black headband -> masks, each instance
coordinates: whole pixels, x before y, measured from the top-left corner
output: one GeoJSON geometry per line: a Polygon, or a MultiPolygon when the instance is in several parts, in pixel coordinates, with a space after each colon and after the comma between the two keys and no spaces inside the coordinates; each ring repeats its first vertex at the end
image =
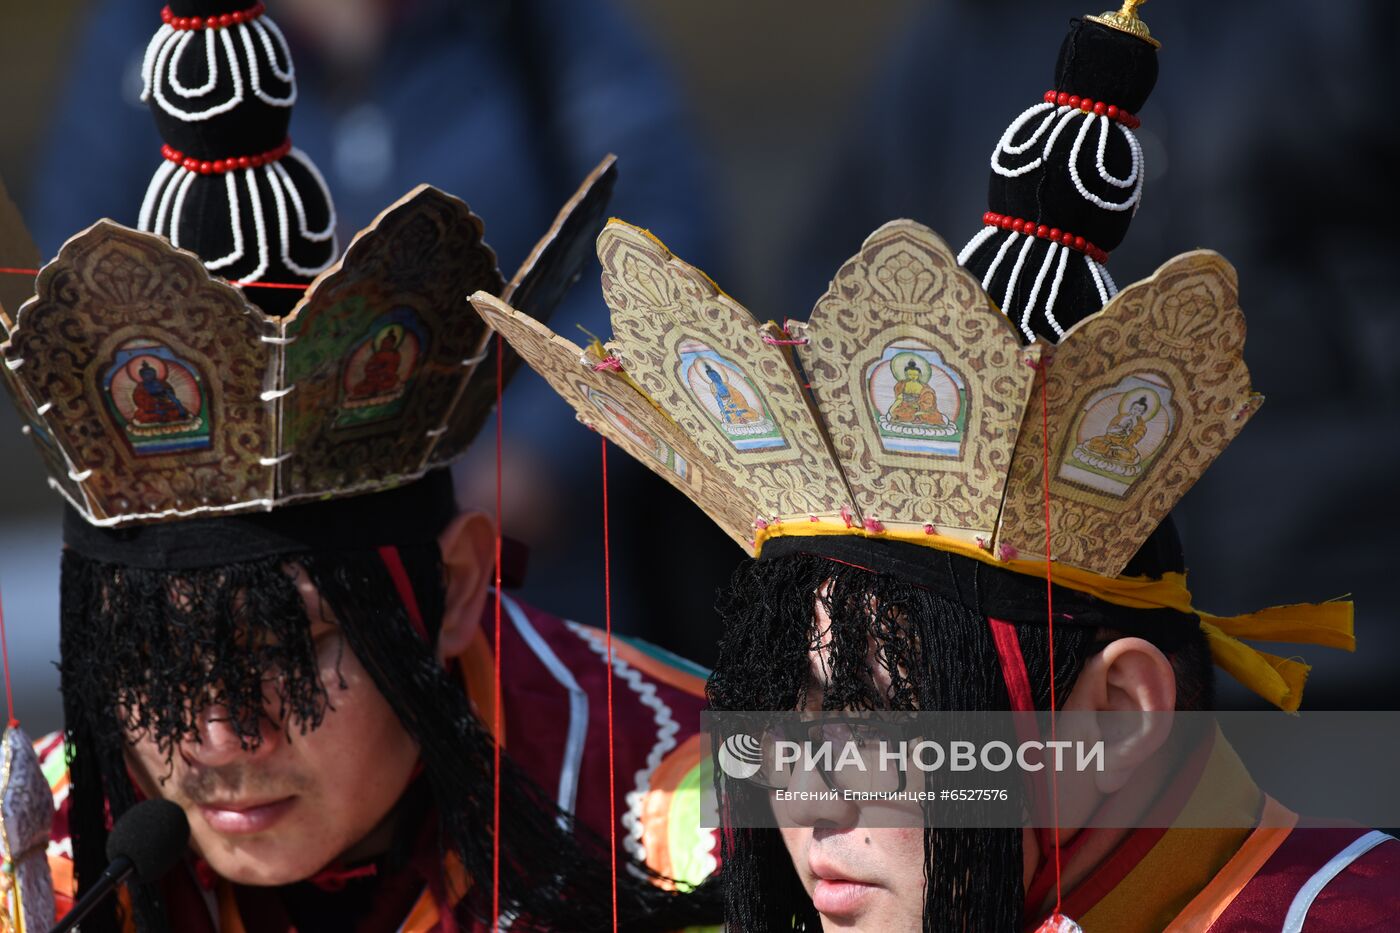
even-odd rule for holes
{"type": "MultiPolygon", "coordinates": [[[[809,554],[875,572],[889,574],[988,617],[1019,624],[1044,624],[1046,620],[1046,588],[1045,581],[953,553],[906,542],[852,535],[819,535],[815,536],[778,536],[765,541],[759,559],[768,560],[795,554],[809,554]]],[[[1053,597],[1056,622],[1116,629],[1146,634],[1181,632],[1183,620],[1193,623],[1184,630],[1194,631],[1197,617],[1169,609],[1135,609],[1114,605],[1079,591],[1055,585],[1053,597]]],[[[1126,574],[1158,577],[1167,572],[1180,572],[1182,561],[1179,538],[1168,520],[1157,530],[1126,569],[1126,574]]]]}
{"type": "Polygon", "coordinates": [[[89,523],[70,506],[64,513],[64,540],[66,547],[92,560],[151,570],[176,570],[218,566],[282,555],[372,548],[388,545],[409,545],[433,542],[458,511],[450,471],[440,468],[411,483],[390,490],[365,495],[296,504],[277,509],[122,528],[100,528],[89,523]]]}

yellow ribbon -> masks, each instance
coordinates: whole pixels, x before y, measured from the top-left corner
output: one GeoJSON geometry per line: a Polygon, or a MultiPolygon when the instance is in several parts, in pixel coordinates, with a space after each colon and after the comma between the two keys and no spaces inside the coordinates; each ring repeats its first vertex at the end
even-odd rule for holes
{"type": "MultiPolygon", "coordinates": [[[[1054,583],[1124,607],[1141,609],[1164,608],[1198,616],[1216,664],[1252,691],[1287,712],[1296,712],[1310,666],[1299,660],[1280,657],[1247,644],[1242,638],[1322,646],[1354,651],[1354,604],[1349,600],[1279,606],[1234,616],[1218,616],[1194,609],[1184,573],[1166,573],[1161,578],[1133,577],[1109,577],[1067,565],[1054,565],[1054,583]]],[[[1043,561],[1014,558],[1002,560],[977,544],[941,534],[901,529],[869,531],[862,527],[823,519],[815,521],[787,521],[770,524],[755,531],[755,556],[759,555],[764,542],[775,537],[845,535],[895,540],[949,552],[1027,576],[1045,579],[1046,567],[1043,561]]]]}

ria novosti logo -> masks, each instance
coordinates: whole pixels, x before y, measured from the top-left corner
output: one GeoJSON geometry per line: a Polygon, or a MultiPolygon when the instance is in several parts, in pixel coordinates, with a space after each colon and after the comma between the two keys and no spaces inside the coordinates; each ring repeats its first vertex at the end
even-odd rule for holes
{"type": "Polygon", "coordinates": [[[724,740],[717,755],[719,765],[724,774],[736,780],[748,780],[758,773],[762,765],[762,747],[758,739],[746,733],[734,733],[724,740]]]}

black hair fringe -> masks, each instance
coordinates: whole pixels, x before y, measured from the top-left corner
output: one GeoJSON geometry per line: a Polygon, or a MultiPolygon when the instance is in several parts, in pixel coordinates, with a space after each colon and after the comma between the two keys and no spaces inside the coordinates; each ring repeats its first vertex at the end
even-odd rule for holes
{"type": "MultiPolygon", "coordinates": [[[[807,703],[811,652],[820,645],[828,651],[829,683],[821,695],[824,710],[1008,710],[1010,701],[985,615],[898,578],[801,552],[741,565],[718,607],[724,626],[718,661],[706,689],[711,708],[720,711],[801,710],[807,703]],[[813,607],[820,598],[832,622],[825,632],[814,631],[813,607]],[[889,677],[889,690],[878,688],[869,662],[872,642],[877,663],[889,677]]],[[[1023,914],[1023,842],[1021,829],[925,829],[925,931],[1019,931],[1023,914]]],[[[747,933],[820,929],[820,923],[776,829],[728,829],[721,834],[724,863],[726,923],[747,933]]],[[[1057,690],[1069,692],[1092,648],[1092,631],[1068,625],[1056,631],[1054,673],[1057,690]]],[[[1037,708],[1049,706],[1050,668],[1048,633],[1039,626],[1019,626],[1018,630],[1037,708]]],[[[974,575],[967,595],[976,603],[978,577],[974,575]]],[[[747,792],[726,783],[720,796],[747,792]]]]}
{"type": "MultiPolygon", "coordinates": [[[[455,853],[471,879],[492,876],[492,736],[474,715],[465,691],[437,661],[433,648],[417,635],[380,556],[371,550],[275,557],[216,568],[173,571],[135,570],[65,552],[62,578],[61,669],[71,782],[70,824],[79,892],[106,867],[107,807],[114,820],[136,801],[124,760],[127,735],[150,735],[167,755],[197,731],[199,712],[211,703],[222,703],[245,748],[260,742],[265,718],[305,733],[319,726],[329,702],[317,670],[306,610],[289,567],[303,567],[350,646],[419,748],[438,819],[441,854],[455,853]]],[[[517,930],[611,930],[609,849],[601,839],[564,812],[507,757],[502,757],[501,903],[517,930]]],[[[722,911],[715,884],[684,893],[664,888],[665,880],[637,862],[623,858],[618,871],[619,925],[628,930],[663,930],[718,921],[722,911]]],[[[398,549],[432,642],[440,629],[445,595],[440,555],[435,543],[398,549]]],[[[157,885],[132,885],[130,904],[140,933],[169,933],[171,926],[157,885]]],[[[463,920],[490,920],[489,885],[475,884],[458,903],[457,914],[463,920]]],[[[85,931],[119,933],[122,919],[111,901],[84,921],[85,931]]]]}

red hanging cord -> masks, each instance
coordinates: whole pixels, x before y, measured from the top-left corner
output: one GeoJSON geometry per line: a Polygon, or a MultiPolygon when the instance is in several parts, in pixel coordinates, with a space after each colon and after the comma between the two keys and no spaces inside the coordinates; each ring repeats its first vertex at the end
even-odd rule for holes
{"type": "Polygon", "coordinates": [[[492,847],[492,933],[499,932],[500,897],[501,783],[500,779],[502,723],[502,564],[503,544],[502,521],[502,486],[503,414],[502,401],[504,376],[503,371],[504,348],[502,335],[496,334],[496,530],[495,553],[494,651],[493,758],[493,824],[492,847]]]}
{"type": "MultiPolygon", "coordinates": [[[[250,287],[273,288],[306,290],[310,283],[285,283],[254,281],[230,281],[226,284],[242,287],[250,287]]],[[[0,267],[0,274],[31,275],[36,275],[41,271],[38,269],[11,267],[0,267]]]]}
{"type": "Polygon", "coordinates": [[[617,829],[614,746],[613,663],[610,573],[609,510],[607,464],[607,438],[601,438],[602,464],[603,535],[605,602],[605,626],[607,665],[606,688],[608,759],[608,789],[609,811],[612,914],[612,925],[614,933],[618,930],[617,847],[616,833],[617,829]]]}
{"type": "MultiPolygon", "coordinates": [[[[1041,374],[1042,390],[1042,453],[1045,532],[1045,551],[1048,645],[1050,672],[1050,730],[1052,743],[1056,740],[1057,703],[1055,677],[1053,591],[1050,478],[1049,464],[1050,448],[1048,433],[1048,361],[1043,360],[1037,368],[1041,374]]],[[[1057,772],[1052,769],[1051,776],[1052,813],[1056,900],[1053,916],[1058,917],[1062,908],[1061,859],[1057,772]]]]}
{"type": "Polygon", "coordinates": [[[15,728],[19,723],[14,714],[14,708],[11,678],[9,664],[7,638],[4,620],[3,601],[0,599],[0,652],[3,652],[3,668],[8,718],[8,728],[15,728]]]}

